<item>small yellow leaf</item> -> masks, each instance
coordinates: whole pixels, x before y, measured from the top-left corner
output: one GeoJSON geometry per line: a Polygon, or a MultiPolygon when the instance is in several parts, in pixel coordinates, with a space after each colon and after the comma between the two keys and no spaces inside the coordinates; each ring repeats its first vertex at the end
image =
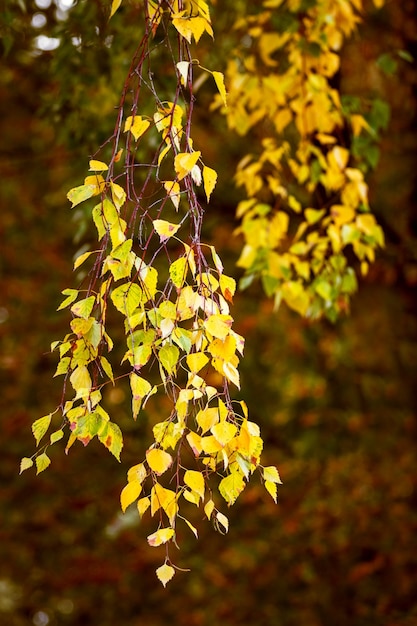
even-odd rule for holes
{"type": "Polygon", "coordinates": [[[166,543],[168,541],[173,537],[175,533],[173,528],[163,528],[153,533],[147,537],[148,544],[153,547],[156,547],[166,543]]]}
{"type": "Polygon", "coordinates": [[[208,363],[209,359],[203,352],[196,352],[198,353],[189,354],[186,358],[187,364],[191,372],[196,373],[198,372],[208,363]]]}
{"type": "Polygon", "coordinates": [[[128,506],[137,500],[142,490],[142,484],[138,481],[132,481],[127,484],[122,490],[120,498],[121,506],[123,513],[125,512],[128,506]]]}
{"type": "Polygon", "coordinates": [[[268,492],[269,492],[275,503],[277,503],[277,483],[266,480],[265,483],[265,487],[268,492]]]}
{"type": "Polygon", "coordinates": [[[207,201],[209,202],[211,194],[216,184],[217,180],[217,172],[213,169],[207,166],[203,166],[203,177],[204,189],[207,197],[207,201]]]}
{"type": "Polygon", "coordinates": [[[105,163],[101,161],[95,160],[90,160],[89,163],[89,171],[104,171],[108,170],[108,165],[105,163]]]}
{"type": "Polygon", "coordinates": [[[178,180],[181,180],[190,173],[193,168],[196,164],[201,155],[201,151],[196,151],[189,153],[181,153],[177,154],[174,160],[174,167],[176,172],[178,176],[178,180]]]}
{"type": "Polygon", "coordinates": [[[112,0],[111,10],[109,19],[113,16],[120,6],[122,1],[123,0],[112,0]]]}
{"type": "Polygon", "coordinates": [[[50,425],[52,417],[52,414],[49,414],[36,420],[32,425],[32,432],[34,437],[36,441],[36,445],[38,445],[43,436],[44,436],[50,425]]]}
{"type": "Polygon", "coordinates": [[[153,221],[153,225],[155,230],[159,236],[162,243],[168,239],[176,233],[180,227],[180,225],[174,224],[164,220],[157,219],[153,221]]]}
{"type": "Polygon", "coordinates": [[[161,449],[153,448],[146,451],[146,459],[151,470],[157,474],[158,476],[162,474],[166,471],[171,467],[173,460],[170,454],[161,449]]]}
{"type": "Polygon", "coordinates": [[[219,92],[225,106],[226,108],[227,106],[227,97],[225,85],[224,81],[224,77],[223,73],[217,71],[213,71],[212,74],[216,83],[217,88],[219,92]]]}
{"type": "Polygon", "coordinates": [[[175,571],[173,567],[166,564],[164,564],[156,570],[156,574],[159,580],[160,580],[164,587],[166,587],[166,585],[173,577],[175,573],[175,571]]]}
{"type": "Polygon", "coordinates": [[[237,432],[237,426],[229,422],[223,421],[211,427],[211,432],[215,438],[221,446],[225,446],[233,439],[237,432]]]}
{"type": "Polygon", "coordinates": [[[212,315],[205,320],[204,324],[205,328],[209,334],[220,339],[224,340],[230,332],[231,326],[232,326],[233,318],[229,315],[220,314],[218,315],[212,315]]]}
{"type": "Polygon", "coordinates": [[[193,491],[197,493],[202,500],[204,497],[205,485],[204,478],[201,472],[193,470],[187,470],[184,475],[184,483],[193,491]]]}
{"type": "Polygon", "coordinates": [[[37,471],[36,473],[38,474],[45,470],[50,464],[51,462],[49,458],[45,453],[40,454],[35,460],[37,471]]]}
{"type": "Polygon", "coordinates": [[[22,472],[29,468],[33,466],[33,464],[34,464],[32,459],[27,457],[23,457],[20,464],[20,469],[19,474],[22,474],[22,472]]]}
{"type": "Polygon", "coordinates": [[[164,187],[171,200],[174,205],[175,209],[178,210],[180,201],[180,187],[178,183],[177,182],[169,181],[165,181],[164,183],[164,187]]]}
{"type": "Polygon", "coordinates": [[[263,467],[263,477],[265,481],[268,481],[280,484],[282,484],[277,468],[274,466],[263,467]]]}
{"type": "Polygon", "coordinates": [[[88,257],[92,255],[90,254],[94,254],[94,251],[90,251],[85,253],[84,253],[77,257],[74,263],[74,267],[73,268],[74,270],[81,266],[88,257]]]}
{"type": "Polygon", "coordinates": [[[136,115],[137,116],[128,116],[125,122],[124,132],[130,131],[134,137],[137,142],[140,136],[144,134],[150,125],[150,120],[144,119],[140,116],[136,115]]]}
{"type": "Polygon", "coordinates": [[[214,504],[213,500],[210,499],[205,505],[204,508],[204,512],[208,519],[210,519],[213,511],[214,509],[214,504]]]}
{"type": "Polygon", "coordinates": [[[140,516],[141,517],[142,517],[150,505],[150,501],[149,497],[144,497],[140,499],[139,499],[137,503],[138,512],[140,516]]]}

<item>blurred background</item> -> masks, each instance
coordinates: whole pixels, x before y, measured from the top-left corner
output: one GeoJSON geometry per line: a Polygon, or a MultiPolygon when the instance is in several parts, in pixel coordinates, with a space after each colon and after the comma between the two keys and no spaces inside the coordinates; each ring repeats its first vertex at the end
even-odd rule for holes
{"type": "MultiPolygon", "coordinates": [[[[391,112],[381,145],[378,165],[370,181],[372,206],[386,235],[386,245],[353,299],[351,314],[337,323],[305,321],[284,308],[275,313],[256,285],[237,296],[233,312],[237,331],[246,336],[246,353],[241,365],[242,393],[254,420],[261,424],[265,445],[263,464],[277,464],[283,481],[277,507],[255,478],[229,512],[231,527],[227,537],[215,532],[199,510],[192,521],[199,529],[200,540],[185,534],[174,562],[192,571],[178,574],[164,591],[153,572],[164,556],[145,542],[152,526],[134,512],[120,513],[119,498],[127,469],[143,456],[152,416],[146,414],[135,424],[131,418],[128,394],[122,387],[107,395],[108,409],[127,435],[121,465],[94,440],[86,450],[77,443],[66,457],[59,445],[51,449],[52,467],[36,478],[31,470],[18,477],[20,459],[33,453],[32,421],[56,408],[61,392],[61,379],[52,379],[57,361],[48,353],[51,342],[67,333],[68,313],[56,313],[63,288],[74,287],[71,258],[96,237],[82,209],[71,211],[64,194],[84,178],[88,158],[109,135],[114,125],[114,110],[140,26],[140,15],[132,2],[108,24],[108,1],[8,0],[1,8],[0,136],[0,623],[9,626],[85,625],[98,626],[178,625],[339,626],[415,626],[417,622],[417,376],[417,204],[416,65],[397,53],[417,54],[417,26],[413,1],[388,2],[382,11],[371,10],[357,37],[346,46],[340,77],[342,92],[388,101],[391,112]]],[[[194,138],[221,176],[206,217],[205,239],[214,243],[232,274],[241,243],[234,237],[234,209],[240,197],[230,180],[249,139],[228,135],[220,115],[207,116],[206,84],[196,110],[194,138]]],[[[219,42],[214,68],[225,67],[225,53],[232,44],[233,2],[214,6],[213,19],[219,42]]]]}

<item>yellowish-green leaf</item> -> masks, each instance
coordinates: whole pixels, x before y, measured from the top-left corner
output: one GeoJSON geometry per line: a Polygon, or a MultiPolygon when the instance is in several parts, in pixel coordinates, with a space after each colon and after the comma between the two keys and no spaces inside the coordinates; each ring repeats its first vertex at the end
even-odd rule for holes
{"type": "Polygon", "coordinates": [[[179,350],[175,345],[166,344],[159,350],[158,357],[160,362],[169,375],[175,374],[176,368],[178,361],[180,355],[179,350]]]}
{"type": "Polygon", "coordinates": [[[203,178],[204,190],[206,194],[208,203],[212,192],[213,191],[217,181],[217,172],[213,169],[207,166],[203,166],[203,178]]]}
{"type": "Polygon", "coordinates": [[[80,186],[73,188],[67,193],[67,198],[72,204],[71,208],[73,208],[82,202],[96,195],[96,185],[92,184],[85,184],[80,186]]]}
{"type": "Polygon", "coordinates": [[[52,413],[36,420],[32,425],[32,432],[34,436],[37,446],[40,441],[47,431],[50,425],[52,417],[52,413]]]}
{"type": "Polygon", "coordinates": [[[171,467],[173,460],[170,454],[161,449],[153,448],[147,450],[146,455],[146,459],[149,466],[152,471],[159,476],[165,472],[171,467]]]}
{"type": "Polygon", "coordinates": [[[94,255],[95,251],[89,251],[78,256],[75,261],[74,264],[74,270],[81,266],[87,258],[89,258],[93,253],[94,255]]]}
{"type": "Polygon", "coordinates": [[[60,440],[64,437],[64,433],[62,429],[60,429],[50,434],[50,443],[53,444],[60,440]]]}
{"type": "Polygon", "coordinates": [[[263,477],[265,481],[268,481],[280,484],[282,484],[277,468],[274,466],[270,466],[262,468],[263,477]]]}
{"type": "Polygon", "coordinates": [[[33,461],[31,458],[25,457],[21,459],[20,466],[20,470],[19,474],[22,474],[22,472],[28,469],[34,465],[33,461]]]}
{"type": "Polygon", "coordinates": [[[153,547],[156,547],[166,543],[168,541],[174,536],[175,532],[173,528],[163,528],[153,533],[147,537],[148,544],[153,547]]]}
{"type": "Polygon", "coordinates": [[[243,476],[237,472],[233,472],[221,480],[219,484],[219,491],[222,496],[225,500],[229,506],[233,505],[237,498],[246,486],[243,476]]]}
{"type": "Polygon", "coordinates": [[[114,455],[116,459],[120,462],[120,456],[123,445],[123,438],[122,433],[118,425],[112,422],[107,422],[107,423],[99,435],[99,439],[102,444],[114,455]]]}
{"type": "Polygon", "coordinates": [[[142,490],[142,483],[136,480],[128,483],[123,489],[121,493],[120,499],[122,511],[125,512],[128,506],[137,500],[142,490]]]}
{"type": "Polygon", "coordinates": [[[157,576],[159,580],[160,580],[164,587],[166,587],[167,583],[172,579],[175,574],[175,570],[172,566],[165,564],[156,569],[156,574],[157,576]]]}
{"type": "Polygon", "coordinates": [[[37,471],[36,473],[37,475],[43,471],[49,466],[51,462],[49,458],[46,453],[42,453],[42,454],[38,456],[35,460],[37,471]]]}
{"type": "Polygon", "coordinates": [[[62,291],[62,294],[67,296],[57,309],[58,311],[63,309],[72,303],[78,296],[79,292],[75,289],[66,289],[62,291]]]}
{"type": "Polygon", "coordinates": [[[170,277],[174,285],[179,289],[183,286],[185,279],[187,271],[187,261],[186,257],[180,257],[170,265],[169,271],[170,277]]]}
{"type": "Polygon", "coordinates": [[[81,300],[75,303],[71,308],[72,313],[77,316],[85,319],[89,318],[93,308],[96,300],[95,296],[89,296],[89,297],[81,300]]]}

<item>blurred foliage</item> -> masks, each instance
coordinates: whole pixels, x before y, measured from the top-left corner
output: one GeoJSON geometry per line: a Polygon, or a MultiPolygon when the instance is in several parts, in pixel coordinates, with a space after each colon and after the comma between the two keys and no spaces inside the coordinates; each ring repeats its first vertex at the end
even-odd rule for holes
{"type": "MultiPolygon", "coordinates": [[[[68,458],[57,448],[53,453],[54,469],[38,478],[18,474],[18,462],[32,447],[31,422],[47,412],[60,387],[52,378],[56,361],[46,353],[51,339],[65,333],[66,317],[55,313],[61,290],[71,282],[71,257],[92,235],[71,219],[64,193],[81,175],[88,155],[108,134],[114,103],[113,87],[121,82],[114,66],[105,68],[105,21],[101,35],[92,30],[80,52],[68,43],[77,22],[88,32],[90,21],[81,17],[88,10],[96,20],[106,3],[90,1],[77,3],[65,21],[57,18],[54,4],[44,11],[23,2],[8,2],[2,17],[3,55],[0,71],[0,185],[1,281],[0,312],[1,440],[0,621],[11,626],[149,624],[207,625],[215,623],[302,626],[413,626],[417,622],[416,581],[417,480],[415,379],[417,370],[417,283],[416,134],[416,67],[396,51],[406,51],[415,57],[417,27],[411,2],[389,3],[383,11],[371,15],[345,52],[340,76],[343,91],[388,101],[393,112],[381,147],[380,164],[371,181],[371,202],[386,235],[386,248],[361,284],[349,317],[335,324],[306,322],[283,308],[276,315],[255,286],[236,298],[235,318],[248,343],[241,369],[246,402],[263,429],[266,463],[278,461],[284,483],[278,509],[254,482],[230,512],[231,530],[227,538],[203,526],[198,552],[192,534],[183,537],[180,557],[193,573],[177,576],[167,592],[155,585],[154,570],[161,557],[143,543],[149,526],[119,512],[118,499],[126,471],[95,442],[86,451],[75,445],[68,458]],[[66,44],[54,51],[34,52],[32,19],[35,12],[47,13],[48,32],[64,38],[66,44]],[[390,53],[399,65],[391,78],[374,60],[390,53]],[[95,63],[104,63],[99,86],[93,79],[95,63]],[[103,127],[96,125],[97,106],[103,112],[103,127]]],[[[207,235],[221,252],[231,273],[241,245],[233,236],[233,209],[239,196],[224,176],[206,220],[207,235]]],[[[121,388],[107,397],[128,435],[122,461],[133,464],[144,451],[140,436],[145,437],[160,407],[150,404],[147,419],[133,424],[126,395],[121,388]]],[[[219,142],[223,122],[209,123],[202,105],[199,141],[229,173],[245,149],[243,138],[219,142]]],[[[228,25],[230,18],[217,2],[212,20],[228,25]]],[[[115,40],[122,65],[125,44],[120,34],[115,40]]],[[[125,10],[136,10],[133,2],[125,10]]]]}

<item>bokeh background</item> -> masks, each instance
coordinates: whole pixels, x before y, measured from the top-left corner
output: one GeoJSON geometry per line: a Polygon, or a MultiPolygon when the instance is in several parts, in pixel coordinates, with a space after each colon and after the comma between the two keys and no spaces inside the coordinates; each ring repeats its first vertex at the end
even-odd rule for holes
{"type": "MultiPolygon", "coordinates": [[[[30,471],[18,476],[20,458],[32,454],[34,444],[30,429],[33,420],[50,412],[59,401],[61,380],[53,378],[56,361],[48,352],[50,343],[67,333],[68,313],[56,313],[62,289],[73,286],[72,257],[95,240],[82,209],[71,212],[64,195],[83,178],[88,158],[111,132],[117,97],[141,23],[133,2],[108,24],[108,3],[103,0],[80,1],[9,0],[1,8],[0,135],[0,623],[9,626],[115,626],[161,625],[193,626],[232,625],[283,626],[415,626],[417,622],[417,327],[416,66],[397,51],[417,55],[417,27],[413,1],[389,2],[381,12],[370,9],[358,35],[345,48],[340,78],[342,91],[386,100],[392,109],[389,124],[383,135],[378,166],[371,178],[371,204],[385,232],[386,246],[360,286],[349,316],[336,323],[306,321],[285,309],[275,312],[256,285],[236,298],[234,312],[237,328],[248,340],[242,367],[242,394],[255,421],[260,422],[265,441],[264,464],[278,464],[283,482],[276,507],[255,478],[229,512],[231,528],[227,536],[219,535],[198,511],[193,519],[201,538],[184,535],[175,563],[192,571],[178,574],[164,591],[153,573],[162,560],[161,551],[147,546],[148,523],[129,510],[123,517],[118,506],[127,468],[142,457],[153,416],[145,414],[136,424],[131,419],[127,392],[122,388],[109,392],[106,404],[127,435],[121,466],[100,444],[75,445],[67,457],[57,444],[51,451],[53,466],[36,478],[30,471]]],[[[234,169],[249,140],[230,135],[219,115],[209,116],[204,93],[196,110],[195,139],[213,164],[220,163],[220,181],[207,214],[205,238],[215,243],[232,274],[241,242],[232,236],[238,193],[231,182],[234,169]]],[[[218,43],[214,66],[220,68],[234,42],[230,26],[237,3],[216,3],[213,13],[218,43]]],[[[159,79],[169,81],[162,58],[159,79]]]]}

